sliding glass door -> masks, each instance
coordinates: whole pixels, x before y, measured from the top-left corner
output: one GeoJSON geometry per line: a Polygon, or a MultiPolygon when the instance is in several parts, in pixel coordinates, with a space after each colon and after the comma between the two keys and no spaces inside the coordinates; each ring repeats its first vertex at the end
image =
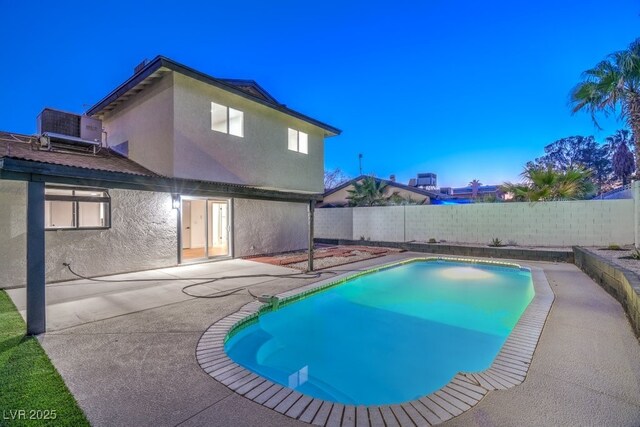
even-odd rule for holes
{"type": "Polygon", "coordinates": [[[230,256],[230,247],[229,200],[219,199],[210,199],[183,197],[181,205],[181,233],[180,246],[181,262],[185,263],[205,260],[212,257],[230,256]]]}

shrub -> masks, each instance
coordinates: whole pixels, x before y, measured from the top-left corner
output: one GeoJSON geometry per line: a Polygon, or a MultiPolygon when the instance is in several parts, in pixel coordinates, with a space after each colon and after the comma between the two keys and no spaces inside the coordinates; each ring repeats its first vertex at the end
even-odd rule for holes
{"type": "Polygon", "coordinates": [[[430,238],[428,241],[428,243],[433,244],[437,243],[437,240],[434,238],[430,238]]]}
{"type": "Polygon", "coordinates": [[[496,238],[493,238],[489,245],[491,247],[500,247],[505,246],[500,239],[496,238]]]}

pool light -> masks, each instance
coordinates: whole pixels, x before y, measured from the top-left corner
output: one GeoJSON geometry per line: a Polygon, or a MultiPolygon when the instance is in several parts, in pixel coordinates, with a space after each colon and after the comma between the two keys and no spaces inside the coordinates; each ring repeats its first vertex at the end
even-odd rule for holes
{"type": "Polygon", "coordinates": [[[492,278],[496,275],[489,271],[469,266],[458,266],[447,268],[442,270],[440,274],[445,277],[451,279],[469,280],[478,279],[488,279],[492,278]]]}

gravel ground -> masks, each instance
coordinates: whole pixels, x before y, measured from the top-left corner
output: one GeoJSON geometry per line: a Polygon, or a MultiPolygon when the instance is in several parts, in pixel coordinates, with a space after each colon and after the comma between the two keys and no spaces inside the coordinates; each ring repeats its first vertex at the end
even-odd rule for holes
{"type": "MultiPolygon", "coordinates": [[[[523,249],[557,251],[570,251],[573,249],[569,246],[565,247],[557,246],[533,246],[513,244],[509,244],[507,241],[503,241],[503,248],[512,248],[523,249]]],[[[455,242],[441,241],[437,243],[430,243],[427,241],[413,241],[408,243],[435,244],[433,245],[439,244],[453,246],[476,247],[491,247],[488,242],[485,244],[473,243],[455,242]]]]}
{"type": "Polygon", "coordinates": [[[632,254],[634,249],[632,245],[627,246],[622,246],[623,250],[608,250],[604,248],[593,247],[587,248],[591,251],[607,259],[620,266],[636,273],[640,275],[640,260],[630,259],[620,259],[623,257],[628,257],[632,254]]]}

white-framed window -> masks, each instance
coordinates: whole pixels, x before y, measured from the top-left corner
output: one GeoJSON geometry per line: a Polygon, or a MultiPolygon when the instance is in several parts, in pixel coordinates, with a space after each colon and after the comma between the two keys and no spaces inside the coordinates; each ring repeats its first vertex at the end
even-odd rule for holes
{"type": "Polygon", "coordinates": [[[107,190],[97,188],[54,186],[46,186],[45,191],[45,229],[51,230],[66,229],[106,229],[110,227],[111,200],[107,190]]]}
{"type": "Polygon", "coordinates": [[[240,137],[244,137],[244,113],[239,110],[213,102],[211,102],[211,128],[212,130],[240,137]]]}
{"type": "Polygon", "coordinates": [[[288,128],[288,150],[294,151],[305,154],[308,154],[308,134],[294,129],[288,128]]]}

